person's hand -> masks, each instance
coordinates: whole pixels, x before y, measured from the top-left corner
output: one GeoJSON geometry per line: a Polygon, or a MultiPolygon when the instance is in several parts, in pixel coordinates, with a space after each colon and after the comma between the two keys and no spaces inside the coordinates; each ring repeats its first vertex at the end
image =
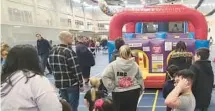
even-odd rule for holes
{"type": "Polygon", "coordinates": [[[189,88],[190,86],[188,84],[188,80],[183,78],[179,81],[179,82],[177,86],[178,87],[183,91],[184,90],[189,88]]]}

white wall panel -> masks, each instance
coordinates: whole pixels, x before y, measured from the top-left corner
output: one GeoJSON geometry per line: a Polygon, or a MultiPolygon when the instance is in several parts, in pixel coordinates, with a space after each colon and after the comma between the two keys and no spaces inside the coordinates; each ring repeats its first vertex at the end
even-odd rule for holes
{"type": "Polygon", "coordinates": [[[61,28],[70,28],[71,30],[72,26],[73,18],[71,15],[62,14],[59,14],[58,21],[59,19],[59,24],[61,28]]]}
{"type": "Polygon", "coordinates": [[[72,15],[72,9],[71,4],[71,0],[58,0],[54,1],[56,2],[59,12],[68,14],[72,15]]]}
{"type": "Polygon", "coordinates": [[[38,24],[36,25],[41,26],[56,26],[57,21],[56,20],[56,13],[53,11],[51,11],[43,9],[37,9],[37,22],[38,24]]]}
{"type": "Polygon", "coordinates": [[[96,17],[93,19],[100,21],[109,21],[111,18],[112,17],[108,16],[101,11],[100,8],[96,7],[94,10],[93,17],[96,17]]]}
{"type": "Polygon", "coordinates": [[[22,0],[22,4],[23,3],[31,5],[34,5],[34,0],[22,0]]]}
{"type": "Polygon", "coordinates": [[[52,1],[53,0],[37,0],[37,3],[38,7],[43,7],[51,9],[54,9],[54,5],[52,1]]]}
{"type": "Polygon", "coordinates": [[[19,24],[23,25],[28,24],[33,25],[34,21],[34,8],[33,6],[25,5],[18,3],[9,1],[5,1],[3,7],[2,6],[3,12],[2,14],[4,15],[3,23],[8,24],[19,24]]]}
{"type": "Polygon", "coordinates": [[[8,1],[17,2],[18,3],[22,3],[22,0],[6,0],[8,1]]]}
{"type": "Polygon", "coordinates": [[[89,7],[85,7],[85,15],[86,19],[93,19],[94,18],[93,15],[93,8],[89,7]]]}
{"type": "Polygon", "coordinates": [[[58,35],[60,31],[63,31],[60,29],[46,28],[36,27],[32,27],[24,26],[18,27],[10,25],[1,25],[1,31],[2,36],[1,40],[7,43],[11,46],[13,46],[19,44],[29,44],[36,45],[36,39],[35,34],[39,33],[40,34],[46,39],[48,40],[52,40],[53,42],[53,44],[58,44],[60,42],[58,38],[58,35]]]}
{"type": "Polygon", "coordinates": [[[83,12],[82,7],[73,7],[73,11],[74,15],[80,17],[84,17],[84,13],[83,12]]]}

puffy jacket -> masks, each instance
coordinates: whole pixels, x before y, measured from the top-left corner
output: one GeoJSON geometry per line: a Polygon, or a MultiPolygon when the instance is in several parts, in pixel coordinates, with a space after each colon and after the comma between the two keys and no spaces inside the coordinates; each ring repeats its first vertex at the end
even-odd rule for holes
{"type": "Polygon", "coordinates": [[[190,52],[173,52],[171,55],[169,62],[168,61],[168,66],[173,65],[175,65],[179,67],[179,70],[188,69],[189,69],[192,63],[192,58],[193,54],[190,52]]]}

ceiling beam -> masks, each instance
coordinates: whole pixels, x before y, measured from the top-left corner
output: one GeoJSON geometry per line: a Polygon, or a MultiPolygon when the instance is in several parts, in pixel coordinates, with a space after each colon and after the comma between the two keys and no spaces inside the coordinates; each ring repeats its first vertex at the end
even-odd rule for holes
{"type": "Polygon", "coordinates": [[[204,16],[210,16],[214,14],[215,13],[215,9],[214,9],[207,14],[204,16]]]}
{"type": "Polygon", "coordinates": [[[204,1],[205,0],[199,0],[198,4],[195,6],[195,9],[197,9],[201,6],[204,1]]]}

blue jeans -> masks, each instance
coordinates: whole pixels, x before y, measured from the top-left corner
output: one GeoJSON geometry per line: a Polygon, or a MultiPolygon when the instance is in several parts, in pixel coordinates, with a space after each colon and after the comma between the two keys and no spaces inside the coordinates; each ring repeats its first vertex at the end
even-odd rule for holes
{"type": "Polygon", "coordinates": [[[41,67],[43,72],[45,72],[45,68],[46,68],[48,61],[47,63],[48,59],[49,53],[44,53],[46,54],[39,55],[41,62],[41,67]]]}
{"type": "Polygon", "coordinates": [[[79,87],[78,86],[74,86],[69,88],[64,89],[60,89],[60,94],[62,98],[63,99],[64,99],[71,105],[72,109],[72,111],[78,111],[79,99],[80,94],[79,89],[79,87]]]}

